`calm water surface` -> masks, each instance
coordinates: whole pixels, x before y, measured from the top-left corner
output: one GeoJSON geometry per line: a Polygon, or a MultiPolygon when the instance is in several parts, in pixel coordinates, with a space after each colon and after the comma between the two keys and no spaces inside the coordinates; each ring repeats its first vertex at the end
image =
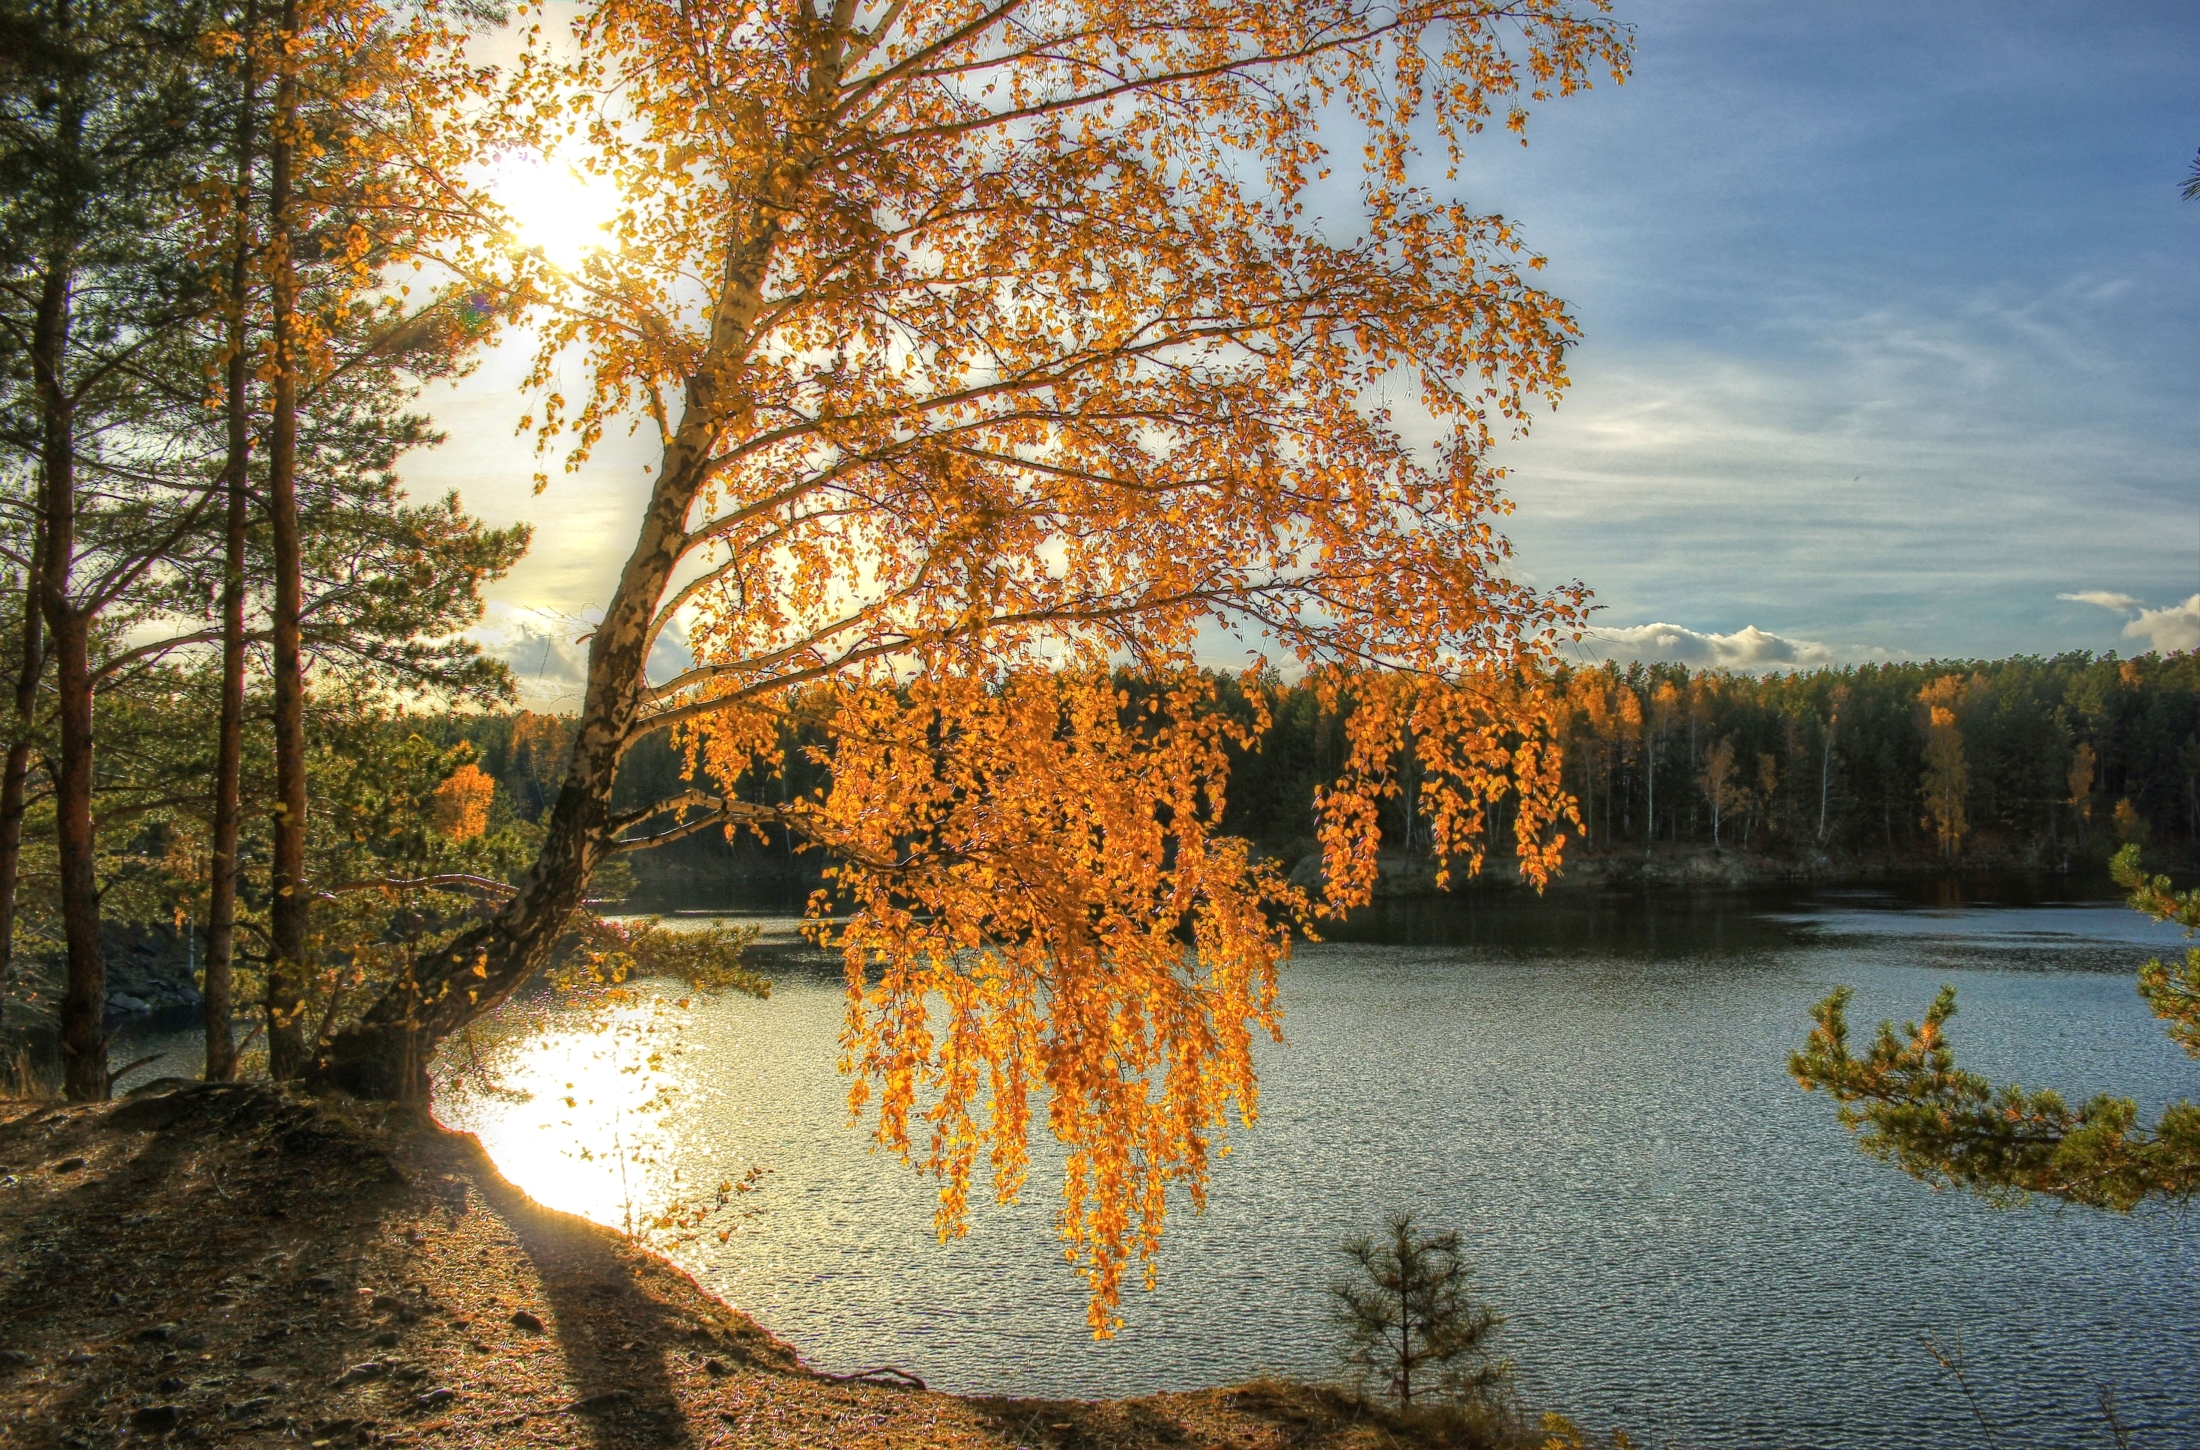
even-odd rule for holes
{"type": "Polygon", "coordinates": [[[2138,1446],[2200,1445],[2200,1237],[2189,1211],[2153,1208],[2124,1218],[2039,1205],[2004,1211],[1923,1187],[1859,1154],[1823,1098],[1801,1094],[1783,1072],[1813,1003],[1839,982],[1856,987],[1855,1022],[1917,1016],[1943,981],[1960,987],[1956,1043],[1971,1067],[2084,1095],[2111,1088],[2158,1104],[2200,1092],[2200,1068],[2169,1043],[2133,992],[2134,965],[2180,939],[2112,903],[1921,906],[1866,892],[1792,898],[1403,906],[1295,957],[1285,983],[1287,1043],[1264,1052],[1262,1116],[1215,1171],[1209,1213],[1172,1218],[1157,1292],[1128,1294],[1122,1336],[1096,1345],[1084,1333],[1084,1299],[1052,1233],[1053,1164],[1040,1153],[1022,1204],[975,1210],[969,1237],[943,1246],[930,1233],[931,1188],[848,1126],[836,1058],[840,988],[832,971],[783,959],[769,1002],[732,999],[602,1025],[547,1007],[442,1089],[444,1120],[479,1133],[504,1170],[538,1197],[613,1224],[759,1168],[766,1172],[701,1238],[674,1250],[705,1282],[831,1370],[893,1363],[955,1391],[1103,1397],[1236,1380],[1261,1371],[1335,1373],[1324,1295],[1339,1239],[1402,1207],[1464,1231],[1485,1290],[1511,1317],[1503,1336],[1526,1398],[1667,1446],[2112,1445],[2103,1390],[2138,1446]],[[1927,1335],[1962,1353],[1993,1439],[1922,1344],[1927,1335]]]}

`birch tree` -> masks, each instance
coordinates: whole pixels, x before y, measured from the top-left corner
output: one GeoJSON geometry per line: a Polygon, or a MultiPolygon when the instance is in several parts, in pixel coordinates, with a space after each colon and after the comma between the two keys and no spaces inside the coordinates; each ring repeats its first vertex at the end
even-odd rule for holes
{"type": "MultiPolygon", "coordinates": [[[[565,272],[538,258],[519,287],[541,304],[540,427],[586,450],[636,416],[659,452],[635,542],[590,643],[586,692],[540,858],[508,905],[327,1045],[316,1075],[370,1097],[421,1094],[433,1045],[526,984],[612,854],[695,830],[770,823],[826,849],[852,918],[829,936],[848,960],[847,1064],[882,1142],[941,1175],[940,1230],[958,1233],[980,1158],[1002,1196],[1021,1187],[1033,1100],[1069,1148],[1062,1225],[1105,1333],[1126,1263],[1153,1260],[1172,1187],[1199,1203],[1224,1114],[1256,1111],[1250,1041],[1276,1029],[1276,977],[1292,920],[1364,899],[1407,732],[1436,855],[1474,868],[1500,833],[1530,881],[1550,873],[1567,804],[1539,667],[1581,622],[1581,590],[1535,591],[1509,579],[1490,444],[1562,388],[1574,320],[1543,290],[1517,227],[1424,185],[1485,128],[1523,129],[1529,106],[1625,70],[1628,38],[1596,2],[1440,0],[1408,7],[1234,0],[793,0],[602,0],[580,12],[568,64],[540,45],[518,69],[504,135],[607,178],[624,199],[607,246],[565,272]],[[1219,830],[1234,724],[1194,666],[1204,631],[1224,631],[1306,671],[1333,704],[1353,677],[1347,768],[1319,802],[1331,897],[1311,902],[1219,830]],[[809,690],[829,731],[830,788],[783,804],[735,800],[722,783],[774,769],[777,708],[809,690]],[[670,729],[722,786],[622,813],[611,804],[617,761],[641,737],[670,729]],[[653,681],[646,662],[678,620],[694,666],[653,681]],[[1403,402],[1436,424],[1434,447],[1412,446],[1393,412],[1403,402]]],[[[438,256],[457,276],[497,276],[511,251],[492,231],[438,256]]]]}

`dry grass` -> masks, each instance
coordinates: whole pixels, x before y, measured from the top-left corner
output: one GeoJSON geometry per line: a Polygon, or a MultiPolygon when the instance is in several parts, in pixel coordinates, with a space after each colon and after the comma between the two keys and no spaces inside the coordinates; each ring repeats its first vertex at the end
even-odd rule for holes
{"type": "Polygon", "coordinates": [[[40,1071],[28,1045],[17,1045],[11,1052],[0,1046],[0,1103],[31,1104],[53,1100],[60,1095],[59,1084],[40,1071]]]}
{"type": "Polygon", "coordinates": [[[0,1448],[156,1443],[301,1447],[354,1445],[662,1447],[1060,1447],[1358,1450],[1522,1443],[1489,1423],[1389,1413],[1338,1389],[1274,1382],[1124,1401],[981,1400],[813,1375],[787,1347],[665,1262],[597,1225],[541,1208],[499,1175],[475,1143],[392,1109],[287,1098],[264,1086],[163,1085],[120,1104],[85,1107],[21,1102],[0,1107],[0,1448]]]}

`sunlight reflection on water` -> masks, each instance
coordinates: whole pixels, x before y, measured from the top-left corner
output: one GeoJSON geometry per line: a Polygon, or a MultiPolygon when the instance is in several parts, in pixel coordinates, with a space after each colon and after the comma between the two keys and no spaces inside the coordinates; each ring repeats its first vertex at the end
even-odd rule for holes
{"type": "Polygon", "coordinates": [[[438,1113],[448,1126],[475,1133],[503,1173],[541,1203],[630,1233],[674,1200],[677,1150],[662,1121],[677,1094],[675,1066],[664,1054],[677,1050],[676,1029],[663,1003],[646,1001],[637,1004],[591,1007],[529,1004],[500,1025],[503,1037],[471,1061],[464,1054],[438,1094],[438,1113]]]}

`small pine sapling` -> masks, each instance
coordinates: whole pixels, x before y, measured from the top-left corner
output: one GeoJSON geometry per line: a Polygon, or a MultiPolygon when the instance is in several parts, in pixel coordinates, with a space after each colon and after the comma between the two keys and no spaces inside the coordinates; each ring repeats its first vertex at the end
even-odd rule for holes
{"type": "Polygon", "coordinates": [[[1359,1235],[1341,1246],[1356,1272],[1330,1286],[1337,1319],[1345,1334],[1344,1360],[1367,1383],[1377,1382],[1403,1406],[1412,1406],[1417,1388],[1425,1396],[1432,1390],[1453,1398],[1483,1398],[1496,1389],[1510,1373],[1510,1362],[1493,1358],[1488,1345],[1505,1320],[1492,1307],[1469,1297],[1470,1265],[1462,1258],[1458,1233],[1421,1234],[1415,1230],[1412,1213],[1391,1214],[1384,1236],[1359,1235]]]}

